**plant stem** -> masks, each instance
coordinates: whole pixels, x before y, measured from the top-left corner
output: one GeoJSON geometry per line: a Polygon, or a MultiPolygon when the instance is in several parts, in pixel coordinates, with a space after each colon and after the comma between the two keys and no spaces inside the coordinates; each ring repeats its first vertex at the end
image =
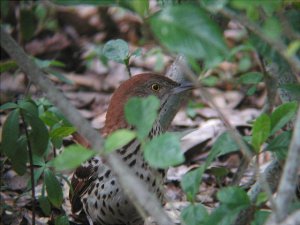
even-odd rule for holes
{"type": "Polygon", "coordinates": [[[219,11],[220,15],[221,14],[225,17],[237,21],[244,26],[249,30],[256,35],[260,37],[261,41],[262,40],[272,47],[279,55],[286,60],[286,61],[294,71],[295,73],[299,73],[300,71],[300,62],[297,56],[287,56],[286,51],[287,47],[283,42],[278,40],[274,40],[266,36],[261,29],[257,24],[253,23],[246,17],[242,15],[240,15],[234,12],[234,11],[227,8],[224,8],[219,11]]]}
{"type": "Polygon", "coordinates": [[[130,72],[129,59],[131,57],[129,57],[125,59],[124,62],[125,65],[128,73],[130,78],[131,76],[132,78],[131,70],[130,72]]]}
{"type": "Polygon", "coordinates": [[[33,158],[32,150],[28,132],[27,125],[24,118],[22,111],[20,113],[22,121],[24,125],[24,127],[27,143],[29,157],[30,167],[31,182],[32,200],[32,224],[35,225],[35,210],[36,206],[35,201],[35,192],[34,175],[33,158]]]}

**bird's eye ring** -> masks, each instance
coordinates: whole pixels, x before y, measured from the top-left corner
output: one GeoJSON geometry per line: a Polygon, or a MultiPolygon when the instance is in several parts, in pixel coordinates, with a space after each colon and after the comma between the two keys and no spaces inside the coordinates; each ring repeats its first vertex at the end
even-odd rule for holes
{"type": "Polygon", "coordinates": [[[151,89],[156,92],[160,90],[160,85],[156,83],[155,83],[151,85],[151,89]]]}

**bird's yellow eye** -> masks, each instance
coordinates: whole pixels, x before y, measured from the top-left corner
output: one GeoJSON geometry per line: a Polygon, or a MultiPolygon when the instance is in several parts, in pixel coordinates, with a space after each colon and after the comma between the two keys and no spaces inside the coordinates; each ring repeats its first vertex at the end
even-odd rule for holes
{"type": "Polygon", "coordinates": [[[156,92],[160,90],[160,85],[156,83],[155,83],[151,85],[151,89],[156,92]]]}

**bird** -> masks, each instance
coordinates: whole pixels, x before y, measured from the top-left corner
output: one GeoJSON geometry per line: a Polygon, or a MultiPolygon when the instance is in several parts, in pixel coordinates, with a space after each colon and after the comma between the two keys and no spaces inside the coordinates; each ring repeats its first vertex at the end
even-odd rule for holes
{"type": "MultiPolygon", "coordinates": [[[[144,220],[134,206],[126,196],[112,170],[100,156],[95,156],[77,168],[73,174],[71,181],[71,190],[69,194],[73,215],[85,224],[104,225],[140,225],[144,224],[144,220]]],[[[149,134],[150,139],[166,131],[160,124],[160,120],[161,112],[167,107],[167,103],[171,96],[175,94],[181,94],[188,90],[192,89],[192,85],[186,82],[178,83],[165,76],[151,73],[143,73],[134,76],[124,82],[117,88],[112,97],[106,115],[105,124],[101,134],[105,137],[119,129],[125,128],[130,129],[135,129],[126,122],[124,110],[125,105],[128,100],[133,97],[139,97],[144,98],[154,94],[160,101],[160,106],[158,111],[158,115],[149,134]]],[[[153,168],[144,160],[141,144],[136,138],[124,146],[117,150],[117,152],[138,178],[145,182],[149,192],[156,194],[162,204],[164,199],[162,186],[163,186],[166,169],[153,168]]]]}

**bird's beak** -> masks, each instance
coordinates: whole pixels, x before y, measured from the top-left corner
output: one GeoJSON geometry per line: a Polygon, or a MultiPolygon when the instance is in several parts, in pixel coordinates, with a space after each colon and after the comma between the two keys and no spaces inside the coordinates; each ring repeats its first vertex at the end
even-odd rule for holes
{"type": "Polygon", "coordinates": [[[194,86],[191,82],[185,81],[183,82],[178,86],[172,89],[172,94],[176,94],[184,92],[190,90],[194,88],[194,86]]]}

